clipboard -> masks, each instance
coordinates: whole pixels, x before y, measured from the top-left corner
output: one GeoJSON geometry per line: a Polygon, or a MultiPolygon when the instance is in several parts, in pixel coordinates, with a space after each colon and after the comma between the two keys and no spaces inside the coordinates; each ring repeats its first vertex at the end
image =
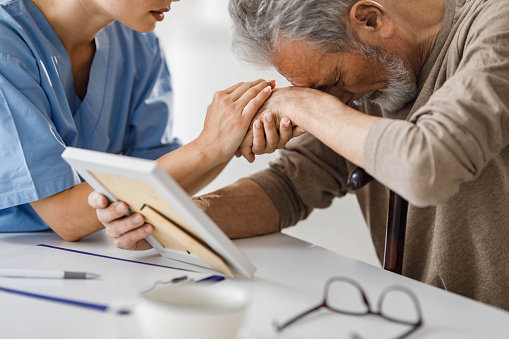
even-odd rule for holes
{"type": "Polygon", "coordinates": [[[256,269],[253,265],[215,223],[194,203],[189,195],[155,161],[96,151],[67,147],[62,154],[62,158],[71,165],[86,182],[98,192],[103,194],[112,202],[120,200],[127,203],[131,213],[140,213],[145,216],[146,221],[154,226],[154,233],[145,238],[161,256],[215,271],[225,276],[232,277],[240,276],[252,278],[256,269]]]}

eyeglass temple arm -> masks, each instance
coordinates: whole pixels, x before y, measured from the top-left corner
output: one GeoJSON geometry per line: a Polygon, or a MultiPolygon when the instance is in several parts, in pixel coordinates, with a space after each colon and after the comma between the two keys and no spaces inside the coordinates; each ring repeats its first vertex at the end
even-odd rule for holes
{"type": "MultiPolygon", "coordinates": [[[[402,274],[402,270],[404,246],[408,207],[408,202],[396,193],[390,190],[388,215],[386,231],[386,238],[384,260],[384,269],[398,274],[402,274]]],[[[357,166],[350,174],[347,181],[348,187],[353,190],[358,190],[374,179],[361,168],[357,166]]]]}
{"type": "MultiPolygon", "coordinates": [[[[413,325],[411,328],[400,335],[392,339],[403,339],[407,338],[411,334],[416,331],[420,328],[421,324],[419,323],[420,324],[413,325]]],[[[351,334],[351,339],[365,339],[359,334],[354,332],[354,333],[351,334]]]]}
{"type": "Polygon", "coordinates": [[[324,300],[322,304],[320,304],[301,313],[288,320],[282,324],[278,324],[275,320],[273,323],[274,326],[278,332],[281,331],[290,325],[304,317],[308,315],[321,308],[326,306],[326,301],[324,300]]]}

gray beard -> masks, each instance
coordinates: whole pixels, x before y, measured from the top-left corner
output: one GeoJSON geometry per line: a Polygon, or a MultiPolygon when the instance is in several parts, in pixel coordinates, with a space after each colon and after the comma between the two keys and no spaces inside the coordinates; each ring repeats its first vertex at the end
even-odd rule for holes
{"type": "MultiPolygon", "coordinates": [[[[412,81],[411,73],[405,66],[402,59],[396,56],[389,56],[385,53],[381,51],[375,50],[368,46],[363,46],[363,55],[368,55],[377,59],[386,69],[390,75],[388,82],[388,87],[383,89],[379,90],[380,93],[376,99],[370,101],[380,106],[381,108],[390,112],[395,112],[402,108],[416,96],[417,92],[416,82],[412,81]]],[[[353,103],[358,106],[362,105],[375,91],[371,91],[353,102],[353,103]]]]}

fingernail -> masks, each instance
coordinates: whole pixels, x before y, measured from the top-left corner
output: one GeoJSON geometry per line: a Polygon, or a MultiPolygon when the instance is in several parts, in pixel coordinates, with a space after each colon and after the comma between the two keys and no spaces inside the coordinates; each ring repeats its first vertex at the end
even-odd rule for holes
{"type": "Polygon", "coordinates": [[[152,227],[150,226],[146,226],[144,229],[145,233],[149,234],[152,233],[152,227]]]}
{"type": "Polygon", "coordinates": [[[261,128],[261,123],[258,119],[256,122],[255,120],[254,127],[257,128],[261,128]]]}
{"type": "Polygon", "coordinates": [[[97,206],[102,207],[104,207],[103,199],[99,197],[97,197],[96,196],[95,201],[97,205],[97,206]]]}
{"type": "Polygon", "coordinates": [[[284,127],[289,127],[290,125],[290,121],[289,119],[285,119],[283,122],[284,127]]]}
{"type": "Polygon", "coordinates": [[[128,213],[127,212],[127,210],[124,204],[118,204],[115,208],[116,212],[122,214],[128,213]]]}
{"type": "Polygon", "coordinates": [[[141,224],[143,221],[143,219],[141,215],[138,214],[136,215],[132,218],[132,222],[135,224],[141,224]]]}
{"type": "Polygon", "coordinates": [[[264,88],[263,91],[263,92],[267,93],[271,91],[271,86],[268,86],[264,88]]]}
{"type": "Polygon", "coordinates": [[[266,121],[268,122],[272,122],[272,117],[273,119],[272,113],[269,112],[265,114],[266,121]]]}

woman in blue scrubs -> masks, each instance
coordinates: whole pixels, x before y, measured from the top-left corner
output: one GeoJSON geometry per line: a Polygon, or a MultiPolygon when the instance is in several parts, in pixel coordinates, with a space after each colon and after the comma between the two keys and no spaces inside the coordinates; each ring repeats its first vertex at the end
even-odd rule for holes
{"type": "MultiPolygon", "coordinates": [[[[93,190],[60,157],[65,147],[70,146],[157,160],[162,167],[190,194],[195,193],[217,176],[238,149],[256,112],[271,93],[274,83],[261,80],[237,84],[217,93],[208,108],[204,129],[197,139],[182,147],[172,135],[171,94],[170,75],[156,35],[152,32],[157,22],[162,21],[173,0],[0,0],[0,232],[32,231],[52,229],[66,240],[76,240],[103,228],[86,199],[93,190]]],[[[281,124],[279,147],[291,138],[293,127],[281,124]]],[[[277,133],[274,123],[266,125],[267,141],[270,133],[277,133]]],[[[143,225],[142,217],[135,215],[132,220],[143,225]]],[[[139,232],[151,233],[150,229],[141,227],[139,232]]],[[[267,150],[273,149],[275,145],[267,145],[267,150]]]]}

